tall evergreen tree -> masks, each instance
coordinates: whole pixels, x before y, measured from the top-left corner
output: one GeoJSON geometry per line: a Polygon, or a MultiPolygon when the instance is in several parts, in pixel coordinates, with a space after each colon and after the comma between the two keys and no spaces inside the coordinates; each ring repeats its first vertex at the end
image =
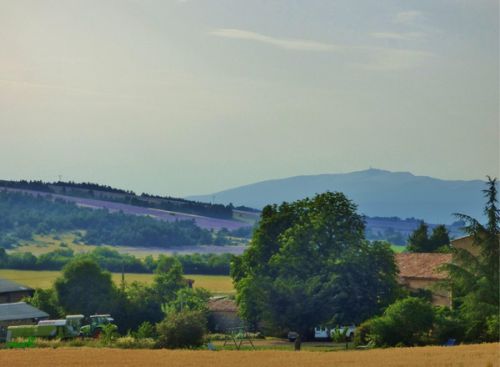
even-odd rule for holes
{"type": "Polygon", "coordinates": [[[449,249],[450,239],[448,230],[445,225],[441,224],[434,228],[431,235],[429,239],[429,247],[432,253],[441,249],[449,249]]]}
{"type": "Polygon", "coordinates": [[[411,252],[428,252],[429,242],[428,229],[428,225],[422,221],[417,229],[409,236],[407,250],[411,252]]]}
{"type": "Polygon", "coordinates": [[[409,236],[407,249],[409,252],[420,253],[428,253],[437,252],[448,248],[450,242],[449,233],[445,225],[438,225],[433,229],[430,238],[428,232],[429,226],[422,221],[417,229],[409,236]]]}
{"type": "Polygon", "coordinates": [[[472,341],[481,340],[499,340],[500,311],[499,302],[499,267],[500,245],[499,239],[500,231],[500,214],[497,204],[497,179],[488,177],[487,188],[484,192],[487,200],[484,211],[488,222],[484,225],[477,220],[465,214],[456,214],[457,217],[466,223],[465,232],[471,236],[473,246],[479,247],[479,254],[476,258],[468,251],[464,249],[453,249],[454,257],[454,263],[446,266],[449,274],[448,285],[453,292],[454,298],[454,306],[458,308],[466,328],[466,340],[472,341]]]}

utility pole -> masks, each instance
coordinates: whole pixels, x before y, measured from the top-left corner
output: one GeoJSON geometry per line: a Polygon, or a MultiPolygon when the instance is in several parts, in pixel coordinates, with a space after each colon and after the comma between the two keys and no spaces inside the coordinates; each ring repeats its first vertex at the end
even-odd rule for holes
{"type": "Polygon", "coordinates": [[[123,292],[125,289],[125,279],[124,266],[124,262],[122,259],[122,265],[121,284],[121,288],[123,292]]]}

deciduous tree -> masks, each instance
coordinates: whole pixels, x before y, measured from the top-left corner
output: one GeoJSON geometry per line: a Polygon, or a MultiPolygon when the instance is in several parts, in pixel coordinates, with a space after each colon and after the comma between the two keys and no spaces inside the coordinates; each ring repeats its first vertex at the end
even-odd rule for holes
{"type": "Polygon", "coordinates": [[[254,325],[261,321],[276,332],[292,330],[304,335],[317,325],[360,322],[378,312],[393,300],[397,286],[395,278],[396,269],[392,252],[387,244],[379,243],[369,244],[364,238],[364,220],[356,211],[356,206],[341,193],[328,192],[311,198],[264,208],[261,219],[248,249],[242,256],[233,259],[232,274],[237,290],[237,298],[243,318],[254,325]]]}

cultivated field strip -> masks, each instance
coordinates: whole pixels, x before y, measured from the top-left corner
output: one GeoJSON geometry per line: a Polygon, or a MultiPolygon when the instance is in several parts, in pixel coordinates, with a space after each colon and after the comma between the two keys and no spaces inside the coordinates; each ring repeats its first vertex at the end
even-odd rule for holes
{"type": "Polygon", "coordinates": [[[477,367],[498,367],[500,343],[461,346],[451,347],[431,347],[384,349],[364,351],[330,352],[323,352],[249,351],[214,351],[158,350],[90,349],[86,348],[5,350],[0,350],[0,361],[2,366],[17,367],[64,367],[69,366],[130,367],[134,366],[163,367],[234,367],[316,367],[320,366],[349,367],[359,366],[368,367],[424,367],[444,366],[477,367]]]}
{"type": "Polygon", "coordinates": [[[107,201],[95,199],[90,199],[44,192],[38,191],[0,187],[0,190],[4,190],[14,192],[21,192],[30,194],[34,196],[46,196],[67,201],[72,202],[79,206],[96,209],[106,209],[111,212],[121,212],[128,214],[146,216],[150,216],[163,221],[172,222],[186,220],[194,220],[199,227],[206,229],[214,229],[218,230],[224,228],[232,230],[244,227],[251,227],[252,224],[229,219],[220,219],[185,213],[168,211],[160,209],[143,207],[116,202],[107,201]]]}
{"type": "MultiPolygon", "coordinates": [[[[0,269],[0,278],[2,278],[17,282],[21,284],[35,288],[50,288],[55,280],[60,276],[60,271],[40,271],[22,270],[0,269]]],[[[213,293],[220,294],[232,294],[235,292],[230,276],[214,275],[185,274],[185,277],[195,280],[194,287],[204,288],[213,293]]],[[[141,283],[150,284],[153,280],[154,274],[145,274],[125,273],[125,280],[129,283],[136,281],[141,283]]],[[[121,281],[121,273],[112,273],[112,278],[118,286],[121,281]]]]}

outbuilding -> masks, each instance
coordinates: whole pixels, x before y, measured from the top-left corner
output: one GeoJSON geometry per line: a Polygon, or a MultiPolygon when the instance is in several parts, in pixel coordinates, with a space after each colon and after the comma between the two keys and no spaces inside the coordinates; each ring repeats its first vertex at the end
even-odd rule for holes
{"type": "Polygon", "coordinates": [[[208,303],[209,317],[209,327],[211,331],[220,333],[228,331],[230,329],[240,327],[244,324],[238,314],[238,307],[235,301],[226,297],[215,297],[210,299],[208,303]]]}
{"type": "Polygon", "coordinates": [[[19,302],[26,297],[32,297],[34,293],[34,289],[26,286],[6,279],[0,278],[0,304],[7,303],[19,302]]]}
{"type": "Polygon", "coordinates": [[[45,312],[38,309],[24,302],[18,302],[14,303],[6,303],[0,304],[0,341],[6,336],[7,327],[13,325],[22,325],[37,324],[41,320],[48,319],[49,315],[45,312]]]}

